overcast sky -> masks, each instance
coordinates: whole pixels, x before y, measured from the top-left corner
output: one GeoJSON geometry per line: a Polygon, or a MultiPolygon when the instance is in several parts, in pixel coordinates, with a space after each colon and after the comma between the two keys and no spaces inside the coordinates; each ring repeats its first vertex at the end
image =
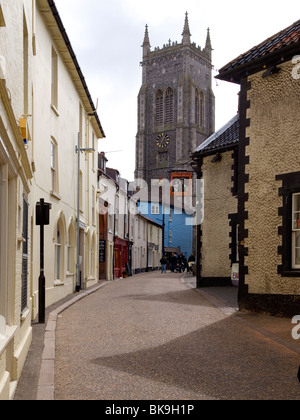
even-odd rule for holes
{"type": "MultiPolygon", "coordinates": [[[[135,167],[135,138],[137,131],[137,99],[142,79],[142,69],[140,65],[142,58],[142,47],[146,24],[148,24],[152,50],[157,46],[162,47],[168,40],[181,42],[185,16],[185,11],[189,13],[190,30],[192,34],[192,41],[204,48],[208,27],[210,28],[213,51],[214,77],[218,74],[217,70],[239,55],[300,19],[300,0],[273,1],[265,0],[253,0],[249,3],[238,0],[126,0],[55,0],[55,2],[86,80],[95,105],[98,97],[99,101],[98,113],[107,138],[99,142],[99,151],[107,151],[108,165],[117,169],[121,172],[122,177],[132,180],[135,167]]],[[[216,98],[216,129],[222,128],[237,112],[239,87],[230,83],[213,80],[213,88],[216,98]]]]}

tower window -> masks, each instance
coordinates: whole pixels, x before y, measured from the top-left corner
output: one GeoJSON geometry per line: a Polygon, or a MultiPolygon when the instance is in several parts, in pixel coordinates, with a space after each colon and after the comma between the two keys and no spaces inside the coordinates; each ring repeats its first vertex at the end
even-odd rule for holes
{"type": "Polygon", "coordinates": [[[173,90],[170,88],[168,88],[166,92],[165,108],[166,110],[166,118],[165,123],[168,124],[172,124],[174,119],[174,97],[173,90]]]}
{"type": "Polygon", "coordinates": [[[204,125],[204,94],[202,91],[200,94],[200,126],[203,127],[204,127],[205,123],[204,125]]]}
{"type": "Polygon", "coordinates": [[[204,127],[205,125],[205,116],[204,118],[205,113],[204,110],[205,106],[205,102],[204,93],[202,92],[199,93],[198,89],[196,89],[195,94],[195,122],[198,127],[204,127]]]}
{"type": "Polygon", "coordinates": [[[195,97],[195,122],[197,126],[200,126],[200,99],[198,90],[196,88],[195,97]]]}
{"type": "Polygon", "coordinates": [[[156,111],[155,122],[156,126],[163,125],[163,119],[164,121],[163,114],[163,93],[160,89],[156,94],[156,111]]]}

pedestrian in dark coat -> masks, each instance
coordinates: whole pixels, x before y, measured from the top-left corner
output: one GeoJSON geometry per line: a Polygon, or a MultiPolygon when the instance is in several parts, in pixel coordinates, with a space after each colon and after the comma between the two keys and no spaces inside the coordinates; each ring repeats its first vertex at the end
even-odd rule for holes
{"type": "Polygon", "coordinates": [[[167,264],[168,262],[166,256],[163,256],[161,260],[160,259],[161,267],[161,273],[166,273],[167,264]]]}

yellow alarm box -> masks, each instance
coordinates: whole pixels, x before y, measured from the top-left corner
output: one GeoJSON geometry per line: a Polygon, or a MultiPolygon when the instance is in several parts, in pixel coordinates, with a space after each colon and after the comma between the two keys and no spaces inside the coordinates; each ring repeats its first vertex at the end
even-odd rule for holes
{"type": "Polygon", "coordinates": [[[27,120],[23,118],[20,118],[19,123],[21,134],[22,137],[25,144],[27,144],[27,120]]]}

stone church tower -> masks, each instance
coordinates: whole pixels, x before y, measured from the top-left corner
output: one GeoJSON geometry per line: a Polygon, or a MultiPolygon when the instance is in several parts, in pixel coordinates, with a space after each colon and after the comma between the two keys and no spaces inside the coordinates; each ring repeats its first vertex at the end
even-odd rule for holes
{"type": "Polygon", "coordinates": [[[191,172],[191,153],[215,131],[215,100],[212,88],[212,48],[209,29],[207,34],[206,45],[203,49],[192,42],[187,12],[184,27],[181,43],[170,41],[161,48],[158,47],[151,51],[148,26],[146,26],[143,48],[143,60],[141,64],[143,71],[142,85],[138,98],[138,131],[136,139],[136,164],[135,179],[145,179],[150,187],[152,179],[166,179],[171,180],[172,174],[179,173],[191,172]]]}

